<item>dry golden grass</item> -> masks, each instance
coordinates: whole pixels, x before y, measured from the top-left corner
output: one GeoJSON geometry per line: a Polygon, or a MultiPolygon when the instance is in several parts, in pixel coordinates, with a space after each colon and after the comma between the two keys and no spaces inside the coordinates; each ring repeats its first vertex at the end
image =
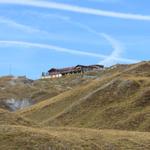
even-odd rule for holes
{"type": "Polygon", "coordinates": [[[30,149],[35,150],[50,150],[48,149],[57,150],[114,150],[149,150],[150,146],[150,133],[142,132],[144,133],[138,132],[119,131],[115,130],[93,130],[89,129],[69,128],[46,128],[48,129],[33,128],[21,126],[11,126],[7,125],[9,126],[0,126],[0,145],[1,149],[10,150],[17,150],[15,149],[28,150],[30,149]]]}
{"type": "Polygon", "coordinates": [[[48,99],[25,109],[12,113],[3,109],[0,109],[0,149],[5,150],[81,150],[150,150],[150,72],[150,62],[142,62],[142,63],[131,65],[120,65],[114,68],[109,68],[101,72],[91,73],[93,76],[97,75],[97,79],[87,79],[79,76],[75,77],[75,76],[64,78],[58,80],[42,81],[37,81],[34,83],[35,97],[43,97],[42,94],[37,92],[35,87],[40,87],[43,91],[53,89],[61,91],[64,86],[64,91],[59,94],[54,95],[48,99]]]}
{"type": "Polygon", "coordinates": [[[12,113],[8,111],[1,109],[0,110],[0,125],[18,125],[33,126],[37,126],[34,122],[30,120],[20,116],[20,115],[12,113]]]}
{"type": "Polygon", "coordinates": [[[81,84],[85,84],[90,81],[88,80],[94,80],[92,79],[85,79],[81,77],[83,76],[79,74],[79,75],[74,76],[74,75],[63,78],[58,79],[46,80],[39,80],[33,81],[26,78],[17,78],[10,76],[4,77],[0,77],[0,108],[8,109],[9,111],[9,106],[8,108],[6,103],[5,105],[5,100],[9,99],[13,99],[20,100],[27,99],[31,101],[31,103],[37,103],[46,99],[51,98],[62,93],[71,89],[75,87],[80,83],[81,86],[81,84]]]}
{"type": "Polygon", "coordinates": [[[147,75],[150,71],[150,64],[149,62],[143,63],[132,65],[128,68],[126,67],[117,71],[112,69],[101,72],[101,77],[91,81],[91,82],[86,85],[82,85],[78,86],[72,90],[61,94],[51,99],[46,100],[30,108],[25,109],[18,112],[16,112],[20,114],[40,123],[45,126],[59,126],[91,128],[96,128],[101,129],[105,128],[110,129],[136,130],[143,131],[150,131],[150,94],[150,79],[147,75]],[[142,75],[141,67],[143,69],[145,65],[147,70],[144,70],[142,75]],[[132,72],[130,75],[129,71],[132,72]],[[138,75],[136,74],[138,70],[138,75]]]}

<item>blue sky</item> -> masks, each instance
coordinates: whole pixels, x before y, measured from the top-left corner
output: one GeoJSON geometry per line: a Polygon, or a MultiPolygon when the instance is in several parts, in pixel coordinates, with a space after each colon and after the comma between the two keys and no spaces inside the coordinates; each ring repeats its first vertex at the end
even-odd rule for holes
{"type": "Polygon", "coordinates": [[[133,0],[135,1],[127,0],[21,0],[0,0],[0,75],[8,75],[10,66],[11,66],[13,75],[26,75],[31,78],[37,79],[36,78],[40,77],[42,71],[46,71],[52,67],[59,67],[73,66],[78,64],[82,64],[86,65],[91,64],[103,64],[107,66],[113,65],[117,63],[133,63],[144,60],[150,60],[150,12],[149,8],[150,4],[150,0],[133,0]]]}

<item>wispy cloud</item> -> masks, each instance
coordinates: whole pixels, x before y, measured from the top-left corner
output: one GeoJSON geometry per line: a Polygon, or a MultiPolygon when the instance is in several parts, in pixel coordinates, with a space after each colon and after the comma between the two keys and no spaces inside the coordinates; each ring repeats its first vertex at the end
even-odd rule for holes
{"type": "MultiPolygon", "coordinates": [[[[69,51],[62,51],[65,52],[74,54],[85,55],[92,56],[102,58],[100,59],[105,59],[99,63],[108,66],[117,63],[118,60],[128,63],[135,62],[133,59],[133,61],[130,59],[124,59],[120,58],[120,55],[123,50],[122,46],[121,45],[118,41],[106,34],[102,34],[98,32],[92,28],[86,25],[76,21],[71,20],[69,17],[60,15],[58,14],[42,14],[42,17],[50,17],[59,19],[76,26],[87,31],[88,32],[93,34],[96,35],[101,38],[102,37],[106,39],[111,45],[113,49],[113,52],[108,56],[96,54],[93,55],[93,53],[85,52],[84,53],[80,51],[73,50],[73,51],[69,49],[69,51]]],[[[35,29],[29,26],[24,25],[16,22],[16,21],[9,19],[3,18],[5,17],[0,17],[0,23],[3,23],[8,25],[9,26],[14,27],[18,29],[22,30],[26,32],[35,33],[33,32],[43,33],[47,33],[46,31],[38,30],[40,29],[35,29]]],[[[42,48],[46,48],[47,45],[31,43],[24,42],[10,41],[6,41],[2,43],[5,43],[7,46],[8,42],[10,43],[8,44],[13,44],[17,45],[24,44],[24,46],[28,46],[37,47],[42,46],[42,48]]],[[[60,51],[60,46],[59,48],[54,47],[56,48],[58,52],[58,48],[60,51]]]]}
{"type": "Polygon", "coordinates": [[[2,24],[6,24],[7,26],[15,28],[24,32],[31,33],[43,33],[47,34],[47,32],[45,31],[39,30],[41,29],[34,28],[30,26],[19,23],[11,19],[10,19],[3,17],[0,16],[0,23],[2,24]]]}
{"type": "MultiPolygon", "coordinates": [[[[102,34],[98,32],[92,28],[86,25],[76,21],[71,20],[69,17],[60,15],[58,14],[41,14],[42,17],[47,17],[54,18],[52,17],[65,21],[67,23],[74,25],[86,31],[99,37],[100,38],[105,38],[111,45],[113,49],[113,52],[108,56],[100,55],[100,56],[96,54],[96,55],[92,53],[87,52],[85,53],[77,51],[62,51],[65,52],[75,54],[86,55],[90,56],[99,57],[104,60],[99,63],[109,66],[107,65],[110,65],[115,64],[118,60],[119,58],[121,62],[122,61],[123,61],[127,63],[131,63],[133,61],[129,59],[120,59],[120,56],[121,52],[123,49],[121,45],[118,41],[106,34],[102,34]]],[[[22,30],[33,32],[41,32],[41,30],[33,29],[33,28],[29,26],[25,26],[21,24],[14,22],[16,21],[5,19],[1,17],[0,20],[1,23],[5,23],[11,26],[13,26],[22,30]]],[[[34,45],[30,43],[31,44],[24,42],[23,41],[24,46],[34,46],[35,48],[35,43],[34,45]]],[[[19,43],[14,42],[9,44],[16,44],[20,45],[20,41],[19,43]]],[[[45,45],[42,45],[43,48],[45,48],[45,45]]],[[[39,46],[39,44],[37,45],[36,43],[36,46],[39,46]]],[[[134,59],[133,62],[135,62],[134,59]]],[[[47,31],[42,31],[45,32],[47,31]]],[[[6,45],[6,42],[5,43],[6,45]]],[[[58,47],[57,48],[58,50],[58,47]]]]}
{"type": "MultiPolygon", "coordinates": [[[[33,43],[21,41],[0,41],[0,46],[2,47],[7,46],[5,47],[9,46],[7,47],[14,46],[24,47],[35,48],[40,48],[48,50],[55,51],[59,52],[66,53],[74,55],[78,55],[85,56],[93,57],[101,59],[105,59],[110,56],[108,56],[96,53],[89,52],[85,51],[76,50],[72,49],[64,48],[53,45],[45,44],[37,43],[33,43]]],[[[134,60],[130,59],[113,57],[114,60],[122,61],[133,63],[137,62],[137,60],[134,60]]]]}
{"type": "MultiPolygon", "coordinates": [[[[61,17],[58,19],[61,19],[67,22],[68,23],[72,24],[78,27],[87,31],[88,32],[98,36],[99,38],[103,38],[102,37],[108,41],[111,46],[113,50],[111,54],[112,55],[107,56],[104,60],[99,63],[101,64],[105,64],[103,65],[109,66],[114,64],[117,63],[117,60],[113,58],[118,58],[118,59],[120,58],[122,53],[124,49],[121,43],[109,35],[104,33],[100,33],[96,31],[96,30],[92,28],[87,25],[80,23],[76,21],[74,21],[70,19],[65,20],[61,17]]],[[[123,61],[126,63],[128,63],[128,60],[125,60],[127,61],[123,61]]],[[[129,62],[130,64],[130,61],[129,62]]]]}
{"type": "MultiPolygon", "coordinates": [[[[95,30],[92,28],[84,24],[81,24],[81,23],[69,20],[66,21],[70,23],[71,23],[87,31],[88,32],[98,36],[99,38],[103,38],[102,37],[106,40],[107,40],[109,44],[110,44],[112,48],[112,52],[111,55],[107,56],[107,58],[105,58],[102,62],[101,60],[100,64],[105,64],[103,65],[109,66],[117,63],[119,61],[115,59],[117,58],[119,59],[124,50],[123,46],[120,42],[109,35],[105,33],[100,33],[95,30]]],[[[130,61],[126,60],[125,59],[124,63],[130,63],[130,61]]]]}
{"type": "Polygon", "coordinates": [[[124,49],[124,48],[121,43],[109,35],[104,33],[100,34],[110,43],[113,49],[113,50],[110,56],[109,56],[102,61],[101,60],[100,64],[104,64],[106,66],[110,66],[114,64],[118,63],[115,58],[120,58],[122,53],[123,53],[124,49]]]}
{"type": "Polygon", "coordinates": [[[79,13],[86,14],[94,15],[99,16],[111,17],[115,18],[126,19],[137,20],[141,20],[150,21],[150,17],[148,14],[148,16],[140,14],[124,13],[117,12],[113,11],[109,11],[105,10],[90,8],[77,6],[75,5],[66,4],[62,3],[51,2],[38,0],[0,0],[0,4],[12,4],[23,5],[36,7],[52,9],[62,10],[67,11],[79,13]]]}
{"type": "Polygon", "coordinates": [[[107,3],[117,3],[123,1],[121,0],[89,0],[87,1],[94,2],[107,3]]]}
{"type": "Polygon", "coordinates": [[[35,12],[32,12],[34,11],[30,12],[28,11],[27,13],[26,11],[26,15],[28,12],[28,14],[33,15],[44,18],[48,19],[46,18],[57,19],[64,20],[65,21],[70,20],[70,17],[65,15],[54,13],[47,13],[49,14],[41,13],[37,12],[39,13],[35,12]]]}

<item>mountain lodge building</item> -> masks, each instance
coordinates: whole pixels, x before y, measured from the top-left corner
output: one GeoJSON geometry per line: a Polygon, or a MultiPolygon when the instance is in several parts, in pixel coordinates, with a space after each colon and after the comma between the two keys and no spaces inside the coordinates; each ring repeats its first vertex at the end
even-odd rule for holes
{"type": "Polygon", "coordinates": [[[63,76],[68,75],[82,73],[93,71],[96,71],[101,70],[105,67],[102,65],[91,65],[87,66],[81,65],[76,65],[78,66],[65,68],[60,69],[52,68],[45,74],[46,73],[42,73],[42,79],[53,78],[59,78],[63,76]]]}

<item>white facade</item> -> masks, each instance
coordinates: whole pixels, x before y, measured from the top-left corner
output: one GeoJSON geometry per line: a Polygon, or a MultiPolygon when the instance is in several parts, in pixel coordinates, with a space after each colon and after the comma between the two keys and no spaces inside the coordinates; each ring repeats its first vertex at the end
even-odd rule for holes
{"type": "Polygon", "coordinates": [[[42,76],[41,79],[48,79],[57,78],[61,78],[62,76],[62,74],[58,74],[54,75],[42,76]]]}

